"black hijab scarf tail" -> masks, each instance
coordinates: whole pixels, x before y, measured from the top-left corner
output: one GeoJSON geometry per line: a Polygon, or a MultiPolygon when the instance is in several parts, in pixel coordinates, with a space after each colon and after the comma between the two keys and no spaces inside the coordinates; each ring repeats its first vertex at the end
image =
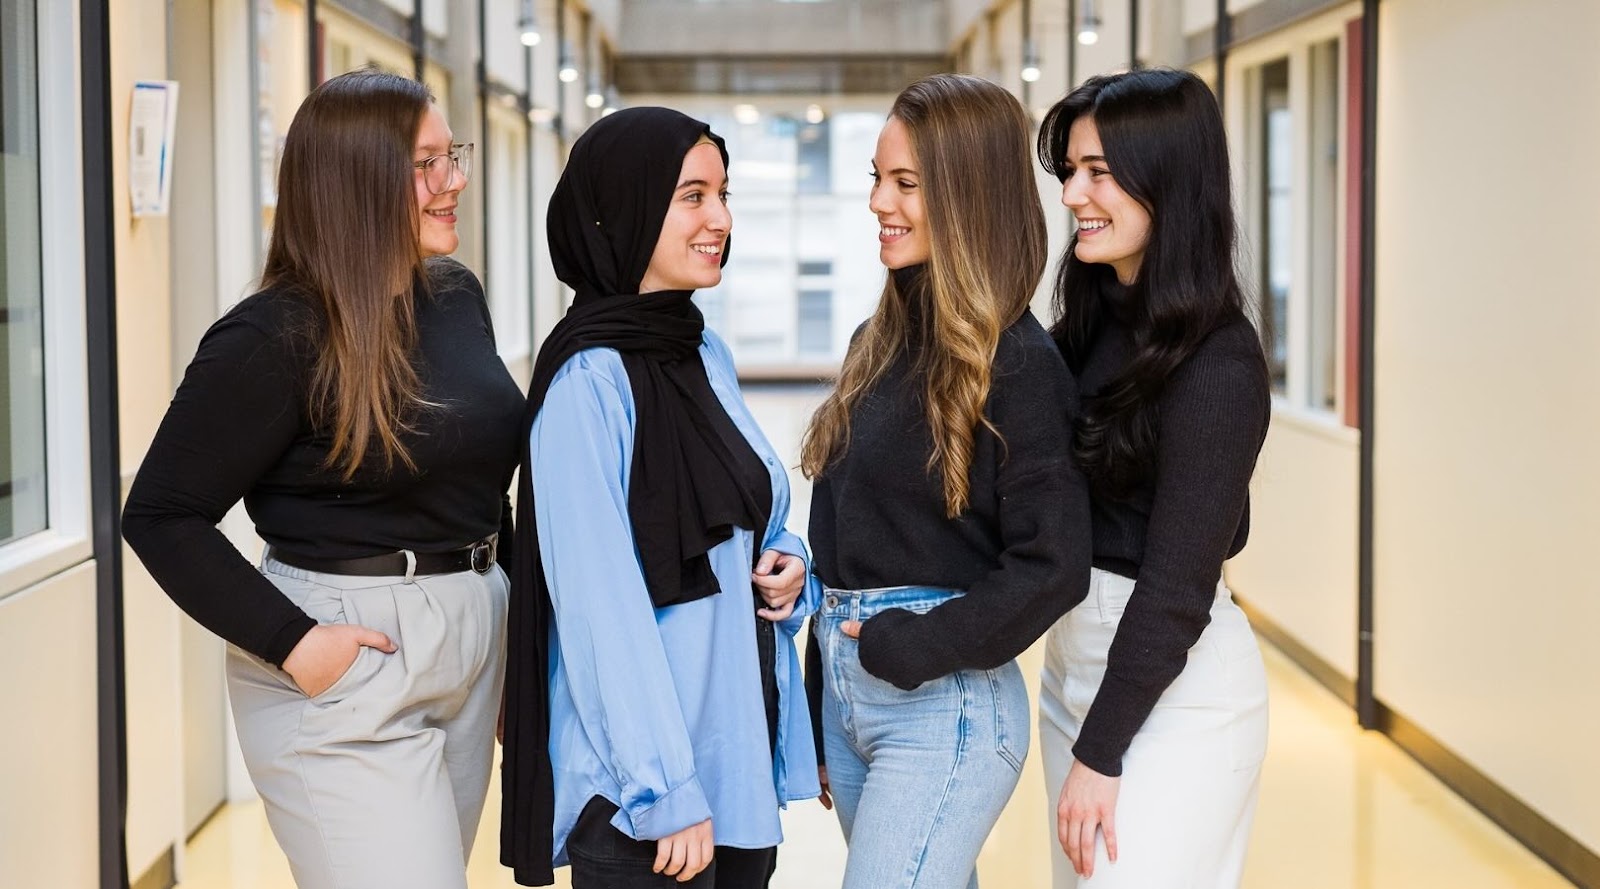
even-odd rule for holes
{"type": "Polygon", "coordinates": [[[736,428],[712,390],[698,352],[705,324],[689,290],[638,294],[671,203],[685,156],[703,136],[711,139],[727,164],[725,144],[705,124],[666,108],[622,109],[596,122],[576,142],[548,206],[547,229],[556,275],[576,291],[575,304],[542,345],[535,363],[523,421],[514,551],[520,554],[511,579],[502,779],[501,861],[520,885],[552,885],[554,794],[552,765],[548,752],[551,603],[539,551],[529,434],[554,377],[570,357],[588,348],[607,347],[620,352],[635,401],[636,428],[629,484],[629,515],[647,589],[655,607],[691,601],[719,592],[707,553],[741,527],[763,531],[771,511],[771,488],[765,466],[736,428]]]}

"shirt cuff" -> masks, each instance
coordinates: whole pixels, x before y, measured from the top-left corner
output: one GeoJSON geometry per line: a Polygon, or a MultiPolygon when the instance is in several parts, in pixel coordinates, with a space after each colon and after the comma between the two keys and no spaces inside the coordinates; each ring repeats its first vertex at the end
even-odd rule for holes
{"type": "Polygon", "coordinates": [[[1133,739],[1148,717],[1163,689],[1150,689],[1130,683],[1117,674],[1107,672],[1072,750],[1074,758],[1098,773],[1110,777],[1122,775],[1123,758],[1133,739]]]}
{"type": "Polygon", "coordinates": [[[907,609],[891,608],[862,622],[858,644],[858,656],[863,669],[872,675],[906,691],[914,690],[930,677],[916,644],[908,638],[910,627],[919,617],[907,609]]]}
{"type": "Polygon", "coordinates": [[[644,840],[661,839],[709,819],[711,815],[709,804],[697,779],[692,777],[644,806],[622,807],[612,821],[612,825],[635,839],[644,840]]]}
{"type": "Polygon", "coordinates": [[[278,630],[268,641],[263,650],[255,653],[263,659],[282,670],[283,663],[305,635],[313,628],[317,626],[317,621],[302,613],[278,630]]]}

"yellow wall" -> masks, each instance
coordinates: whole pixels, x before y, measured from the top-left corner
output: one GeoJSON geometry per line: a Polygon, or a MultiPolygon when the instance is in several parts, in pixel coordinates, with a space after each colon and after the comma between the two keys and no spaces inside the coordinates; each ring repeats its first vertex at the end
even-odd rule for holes
{"type": "Polygon", "coordinates": [[[1600,538],[1600,398],[1600,308],[1592,284],[1600,221],[1593,197],[1600,194],[1600,85],[1591,62],[1600,38],[1600,6],[1556,0],[1458,0],[1447,5],[1419,0],[1382,3],[1378,129],[1376,679],[1379,697],[1592,849],[1600,849],[1600,776],[1600,686],[1595,682],[1595,628],[1600,625],[1600,581],[1587,566],[1600,538]]]}
{"type": "MultiPolygon", "coordinates": [[[[118,327],[121,464],[127,480],[135,472],[169,402],[173,386],[171,374],[170,240],[167,218],[131,218],[127,180],[129,99],[134,81],[167,77],[165,4],[156,0],[120,0],[111,4],[112,57],[111,62],[113,197],[118,327]]],[[[140,876],[172,846],[182,844],[182,745],[178,663],[180,614],[130,554],[125,554],[124,589],[129,793],[128,852],[130,874],[140,876]]],[[[183,159],[174,155],[175,167],[181,175],[183,159]]]]}
{"type": "Polygon", "coordinates": [[[98,885],[98,809],[96,671],[93,645],[95,622],[95,562],[85,562],[36,586],[0,599],[0,674],[8,678],[0,687],[0,713],[7,714],[8,727],[0,736],[0,785],[4,795],[0,808],[0,868],[5,886],[89,889],[98,885]]]}
{"type": "Polygon", "coordinates": [[[1248,547],[1225,568],[1229,585],[1245,601],[1350,680],[1355,676],[1357,605],[1357,497],[1359,442],[1355,432],[1315,419],[1303,419],[1279,412],[1274,419],[1251,486],[1251,526],[1248,547]]]}

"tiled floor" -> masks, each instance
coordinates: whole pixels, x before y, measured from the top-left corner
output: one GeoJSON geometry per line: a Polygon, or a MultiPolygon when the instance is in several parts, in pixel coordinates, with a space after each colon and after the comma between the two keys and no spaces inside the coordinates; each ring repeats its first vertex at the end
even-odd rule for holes
{"type": "MultiPolygon", "coordinates": [[[[1380,735],[1358,731],[1351,711],[1270,647],[1266,650],[1272,708],[1272,733],[1246,881],[1247,889],[1538,889],[1571,886],[1453,794],[1380,735]]],[[[258,803],[229,806],[194,838],[182,862],[182,889],[290,889],[293,885],[258,803]]],[[[980,877],[987,889],[1049,886],[1047,795],[1036,754],[1030,755],[1022,782],[980,858],[980,877]]],[[[786,834],[773,889],[821,889],[838,886],[846,853],[833,816],[814,802],[799,803],[786,815],[786,834]]],[[[749,398],[770,438],[793,459],[803,422],[816,400],[816,393],[756,390],[749,398]]],[[[497,864],[498,797],[492,791],[470,871],[472,889],[511,889],[510,873],[497,864]]],[[[797,478],[793,527],[802,527],[810,490],[797,478]]],[[[1037,647],[1023,656],[1024,672],[1035,686],[1040,661],[1037,647]]]]}

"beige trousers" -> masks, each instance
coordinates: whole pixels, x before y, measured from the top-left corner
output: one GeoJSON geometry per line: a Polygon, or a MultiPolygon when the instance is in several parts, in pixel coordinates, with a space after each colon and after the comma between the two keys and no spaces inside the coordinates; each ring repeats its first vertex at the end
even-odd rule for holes
{"type": "Polygon", "coordinates": [[[359,577],[314,573],[267,559],[261,565],[264,575],[319,623],[357,623],[386,633],[399,647],[393,655],[364,647],[348,671],[323,693],[308,699],[283,672],[230,645],[226,672],[233,710],[247,769],[265,804],[267,817],[300,889],[466,889],[465,869],[489,785],[503,668],[508,581],[498,565],[482,576],[473,572],[417,577],[359,577]]]}
{"type": "Polygon", "coordinates": [[[1047,795],[1054,889],[1230,889],[1239,885],[1257,799],[1268,728],[1266,679],[1260,651],[1247,620],[1224,584],[1218,584],[1209,625],[1189,652],[1187,666],[1162,696],[1125,755],[1115,816],[1120,858],[1109,862],[1103,840],[1097,841],[1093,878],[1079,879],[1056,839],[1056,802],[1073,760],[1071,749],[1105,674],[1107,654],[1134,587],[1134,581],[1095,568],[1088,598],[1057,622],[1047,635],[1039,721],[1047,795]]]}

